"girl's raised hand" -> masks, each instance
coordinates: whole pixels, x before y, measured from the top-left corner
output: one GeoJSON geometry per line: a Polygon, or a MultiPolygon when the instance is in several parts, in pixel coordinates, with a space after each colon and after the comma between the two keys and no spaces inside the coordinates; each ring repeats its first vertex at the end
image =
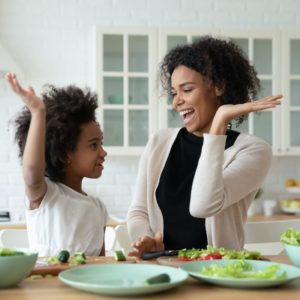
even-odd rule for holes
{"type": "Polygon", "coordinates": [[[13,73],[7,73],[5,76],[6,80],[10,86],[13,91],[22,98],[23,101],[31,112],[32,113],[37,110],[44,109],[44,104],[39,97],[35,94],[34,89],[30,86],[26,89],[22,88],[22,87],[19,83],[15,74],[13,73]]]}

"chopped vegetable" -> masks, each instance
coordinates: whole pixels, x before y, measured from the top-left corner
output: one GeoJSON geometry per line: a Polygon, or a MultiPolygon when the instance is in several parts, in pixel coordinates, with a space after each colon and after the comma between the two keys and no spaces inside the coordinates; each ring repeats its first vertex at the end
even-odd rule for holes
{"type": "Polygon", "coordinates": [[[85,264],[86,262],[86,257],[84,252],[75,252],[71,258],[70,261],[71,264],[76,265],[81,264],[85,264]]]}
{"type": "Polygon", "coordinates": [[[240,251],[234,250],[225,250],[225,248],[215,248],[209,245],[208,244],[207,249],[183,249],[179,251],[178,256],[178,260],[182,261],[199,260],[223,259],[257,259],[261,257],[261,256],[260,252],[249,251],[245,250],[240,251]]]}
{"type": "Polygon", "coordinates": [[[65,250],[61,250],[63,251],[60,251],[58,255],[57,254],[58,261],[64,263],[68,262],[70,255],[69,251],[65,250]]]}
{"type": "Polygon", "coordinates": [[[60,263],[57,256],[52,256],[48,259],[48,263],[52,265],[55,265],[60,263]]]}
{"type": "Polygon", "coordinates": [[[126,258],[122,250],[117,250],[114,252],[114,256],[117,261],[126,261],[126,258]]]}
{"type": "Polygon", "coordinates": [[[145,284],[149,285],[152,284],[167,283],[171,281],[171,279],[169,275],[165,273],[161,274],[160,274],[152,277],[145,280],[145,284]]]}
{"type": "Polygon", "coordinates": [[[263,270],[258,270],[254,269],[251,265],[244,260],[240,260],[235,262],[229,263],[222,266],[222,265],[213,264],[207,267],[203,267],[200,273],[204,275],[216,277],[226,277],[243,279],[248,278],[246,279],[268,280],[277,279],[282,280],[287,278],[287,275],[285,271],[279,273],[280,267],[279,265],[272,265],[263,270]]]}
{"type": "Polygon", "coordinates": [[[300,246],[300,230],[298,231],[291,229],[293,228],[289,228],[281,235],[280,240],[280,241],[286,244],[287,244],[295,246],[300,246]]]}
{"type": "Polygon", "coordinates": [[[49,258],[48,263],[55,265],[56,264],[69,262],[72,265],[86,264],[86,257],[84,252],[75,252],[71,257],[70,254],[67,250],[61,250],[57,256],[53,256],[49,258]]]}
{"type": "Polygon", "coordinates": [[[4,248],[0,248],[0,256],[18,256],[25,255],[27,254],[21,251],[19,251],[12,249],[4,248]]]}

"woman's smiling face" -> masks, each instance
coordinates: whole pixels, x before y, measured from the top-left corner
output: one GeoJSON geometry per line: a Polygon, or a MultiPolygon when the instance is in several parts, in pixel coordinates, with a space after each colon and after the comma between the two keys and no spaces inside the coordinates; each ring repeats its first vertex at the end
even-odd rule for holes
{"type": "Polygon", "coordinates": [[[187,130],[195,135],[200,136],[204,133],[208,133],[212,123],[215,114],[219,106],[219,103],[216,94],[216,90],[214,86],[205,80],[203,76],[198,72],[183,65],[181,65],[176,68],[172,74],[171,80],[173,101],[173,108],[183,117],[183,123],[187,130]]]}

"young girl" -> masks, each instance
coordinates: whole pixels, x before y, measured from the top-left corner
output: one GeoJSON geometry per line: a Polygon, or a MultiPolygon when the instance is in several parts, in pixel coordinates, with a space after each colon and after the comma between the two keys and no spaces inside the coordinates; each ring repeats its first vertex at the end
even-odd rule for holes
{"type": "Polygon", "coordinates": [[[22,159],[22,167],[28,206],[26,212],[27,226],[30,248],[37,250],[40,256],[50,256],[55,255],[62,250],[67,250],[71,252],[82,251],[87,255],[104,255],[105,251],[104,242],[104,231],[107,218],[107,212],[105,207],[99,199],[88,195],[82,190],[82,181],[84,177],[91,178],[97,178],[101,176],[106,153],[102,146],[103,134],[98,123],[96,122],[95,111],[97,107],[97,96],[88,91],[84,91],[74,86],[69,86],[65,88],[57,88],[49,85],[41,100],[35,93],[32,87],[22,88],[18,82],[15,74],[9,73],[5,77],[14,92],[20,96],[26,106],[15,121],[16,127],[15,138],[19,147],[19,155],[22,159]]]}

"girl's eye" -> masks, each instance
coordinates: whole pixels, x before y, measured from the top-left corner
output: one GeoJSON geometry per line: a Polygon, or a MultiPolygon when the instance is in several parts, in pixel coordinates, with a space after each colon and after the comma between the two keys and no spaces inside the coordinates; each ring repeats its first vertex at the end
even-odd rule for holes
{"type": "Polygon", "coordinates": [[[91,143],[91,147],[93,150],[97,149],[98,144],[97,143],[93,143],[92,145],[91,143]]]}
{"type": "Polygon", "coordinates": [[[192,89],[184,89],[184,92],[187,93],[192,91],[192,89]]]}

